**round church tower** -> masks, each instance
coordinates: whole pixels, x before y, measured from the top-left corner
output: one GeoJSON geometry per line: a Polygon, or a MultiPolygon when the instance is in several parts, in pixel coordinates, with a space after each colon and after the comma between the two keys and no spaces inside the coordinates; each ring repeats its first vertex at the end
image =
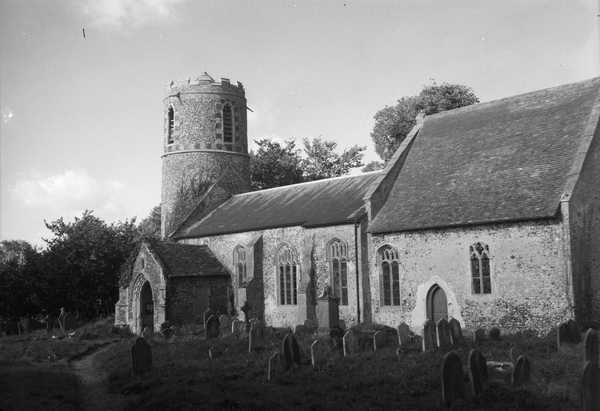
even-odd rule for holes
{"type": "Polygon", "coordinates": [[[162,157],[161,232],[163,238],[171,234],[177,227],[195,208],[209,187],[218,180],[226,179],[225,185],[230,194],[245,192],[250,190],[249,159],[247,147],[247,124],[245,92],[242,83],[232,84],[226,77],[217,82],[206,72],[197,78],[179,82],[171,82],[164,100],[164,153],[162,157]]]}

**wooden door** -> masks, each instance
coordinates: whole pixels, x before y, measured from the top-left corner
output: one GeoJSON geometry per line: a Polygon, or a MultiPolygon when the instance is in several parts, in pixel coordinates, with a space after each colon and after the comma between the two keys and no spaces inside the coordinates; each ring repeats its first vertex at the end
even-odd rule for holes
{"type": "Polygon", "coordinates": [[[146,282],[142,287],[140,295],[140,305],[141,327],[142,331],[146,326],[151,330],[155,329],[153,324],[154,320],[154,312],[152,291],[149,282],[146,282]]]}
{"type": "Polygon", "coordinates": [[[428,294],[428,305],[427,303],[428,313],[427,314],[428,318],[436,323],[442,318],[447,319],[448,317],[448,310],[447,299],[445,293],[442,288],[437,285],[434,285],[428,294]]]}

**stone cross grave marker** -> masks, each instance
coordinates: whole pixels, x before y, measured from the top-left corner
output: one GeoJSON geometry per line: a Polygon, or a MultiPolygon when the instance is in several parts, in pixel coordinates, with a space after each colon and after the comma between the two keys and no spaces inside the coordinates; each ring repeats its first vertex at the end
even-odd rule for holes
{"type": "Polygon", "coordinates": [[[232,327],[231,326],[232,321],[230,316],[226,314],[221,314],[218,318],[220,326],[220,335],[225,336],[223,335],[228,335],[230,332],[232,327]]]}
{"type": "Polygon", "coordinates": [[[434,351],[437,349],[437,337],[436,326],[434,322],[430,320],[427,320],[424,325],[423,338],[423,352],[434,351]]]}
{"type": "Polygon", "coordinates": [[[481,345],[481,343],[485,338],[485,330],[480,328],[473,333],[473,344],[477,346],[481,345]]]}
{"type": "Polygon", "coordinates": [[[152,352],[151,347],[144,338],[138,337],[133,345],[131,350],[132,366],[133,374],[138,376],[150,371],[152,367],[152,352]]]}
{"type": "Polygon", "coordinates": [[[280,355],[277,351],[269,357],[267,365],[267,382],[269,382],[273,379],[274,371],[278,361],[280,360],[280,355]]]}
{"type": "Polygon", "coordinates": [[[319,344],[319,340],[317,339],[312,342],[310,347],[311,363],[312,367],[316,370],[317,366],[316,349],[317,344],[319,344]]]}
{"type": "Polygon", "coordinates": [[[471,391],[474,397],[476,397],[480,395],[486,387],[488,375],[486,362],[485,358],[478,349],[473,349],[469,351],[468,360],[468,369],[471,391]]]}
{"type": "Polygon", "coordinates": [[[599,344],[598,335],[595,330],[590,328],[586,332],[584,338],[584,362],[589,361],[597,366],[600,366],[599,359],[599,344]]]}
{"type": "Polygon", "coordinates": [[[511,374],[511,383],[513,387],[517,387],[521,386],[529,381],[530,375],[530,362],[526,356],[522,355],[518,357],[511,374]]]}
{"type": "Polygon", "coordinates": [[[460,323],[457,319],[453,318],[451,318],[449,322],[448,322],[450,334],[451,342],[452,345],[462,344],[463,343],[463,339],[462,330],[460,323]]]}
{"type": "Polygon", "coordinates": [[[444,355],[442,363],[441,384],[442,382],[442,401],[445,406],[450,406],[459,398],[465,398],[465,391],[462,364],[459,356],[455,352],[451,351],[444,355]]]}
{"type": "Polygon", "coordinates": [[[207,319],[206,324],[206,338],[208,339],[217,338],[219,337],[220,327],[219,321],[216,315],[212,315],[207,319]]]}
{"type": "Polygon", "coordinates": [[[404,347],[408,346],[410,343],[410,329],[408,325],[404,322],[403,322],[397,327],[398,341],[399,346],[404,347]]]}
{"type": "Polygon", "coordinates": [[[439,348],[446,348],[451,345],[450,333],[449,330],[448,322],[445,318],[441,318],[436,324],[437,344],[439,348]]]}
{"type": "Polygon", "coordinates": [[[587,360],[584,365],[582,378],[581,381],[581,395],[582,411],[596,411],[600,409],[600,369],[597,364],[594,364],[587,360]]]}

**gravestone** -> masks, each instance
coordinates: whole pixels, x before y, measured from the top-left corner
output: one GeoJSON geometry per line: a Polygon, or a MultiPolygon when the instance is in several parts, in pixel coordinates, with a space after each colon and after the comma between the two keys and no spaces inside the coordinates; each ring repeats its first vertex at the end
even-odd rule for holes
{"type": "Polygon", "coordinates": [[[450,333],[449,330],[448,322],[444,317],[438,321],[436,325],[437,343],[438,347],[442,349],[447,347],[451,345],[450,333]]]}
{"type": "Polygon", "coordinates": [[[473,349],[469,351],[468,360],[468,369],[471,391],[474,397],[476,397],[480,395],[486,387],[488,378],[486,360],[478,349],[473,349]]]}
{"type": "Polygon", "coordinates": [[[254,351],[258,347],[262,346],[263,342],[264,334],[264,328],[261,321],[254,319],[250,321],[250,328],[248,332],[248,352],[250,353],[254,351]]]}
{"type": "Polygon", "coordinates": [[[401,347],[405,347],[409,345],[410,343],[410,337],[411,335],[409,326],[404,322],[403,322],[398,326],[397,330],[398,336],[398,343],[401,347]]]}
{"type": "Polygon", "coordinates": [[[581,381],[581,403],[583,411],[596,411],[600,409],[600,369],[597,365],[588,361],[584,363],[583,373],[581,381]]]}
{"type": "Polygon", "coordinates": [[[560,324],[558,328],[557,337],[557,344],[559,348],[565,344],[578,344],[581,340],[581,336],[579,328],[577,324],[574,320],[567,320],[569,321],[560,324]]]}
{"type": "Polygon", "coordinates": [[[530,377],[530,363],[527,357],[521,355],[518,357],[511,374],[511,383],[513,387],[517,387],[522,385],[528,382],[530,377]]]}
{"type": "Polygon", "coordinates": [[[597,366],[600,366],[599,359],[599,344],[598,335],[595,330],[590,328],[586,331],[583,342],[584,348],[584,362],[589,361],[597,366]]]}
{"type": "Polygon", "coordinates": [[[205,327],[206,338],[208,339],[217,338],[219,337],[220,327],[219,321],[216,315],[212,315],[207,319],[206,324],[206,329],[205,327]]]}
{"type": "Polygon", "coordinates": [[[351,330],[347,330],[349,331],[346,331],[342,338],[343,348],[343,356],[347,356],[353,352],[355,341],[353,334],[351,330]]]}
{"type": "Polygon", "coordinates": [[[242,337],[245,332],[245,324],[242,320],[234,319],[231,323],[231,331],[233,335],[239,338],[242,337]]]}
{"type": "Polygon", "coordinates": [[[451,406],[459,398],[465,399],[465,394],[464,379],[462,365],[460,358],[455,352],[452,351],[445,354],[442,363],[441,377],[442,393],[442,401],[445,406],[451,406]]]}
{"type": "Polygon", "coordinates": [[[329,333],[332,349],[339,351],[343,351],[343,342],[344,330],[338,327],[339,328],[332,328],[329,333]]]}
{"type": "Polygon", "coordinates": [[[319,331],[326,331],[339,326],[339,298],[331,295],[326,292],[322,296],[317,299],[316,314],[319,331]]]}
{"type": "Polygon", "coordinates": [[[485,330],[480,328],[473,333],[473,344],[477,346],[479,346],[481,343],[485,338],[485,330]]]}
{"type": "Polygon", "coordinates": [[[220,335],[225,336],[223,335],[228,335],[231,331],[232,327],[231,326],[232,321],[230,316],[225,314],[221,314],[218,318],[220,326],[220,335]]]}
{"type": "Polygon", "coordinates": [[[310,347],[311,363],[311,364],[314,370],[315,369],[317,368],[316,347],[318,343],[319,345],[319,340],[317,339],[312,342],[310,347]]]}
{"type": "Polygon", "coordinates": [[[203,313],[203,324],[205,331],[207,328],[207,322],[209,318],[213,315],[214,315],[213,311],[209,308],[207,308],[203,313]]]}
{"type": "Polygon", "coordinates": [[[281,350],[282,354],[282,358],[283,368],[286,370],[290,368],[293,364],[300,365],[300,350],[299,346],[295,337],[292,333],[287,333],[282,342],[282,348],[281,350]]]}
{"type": "Polygon", "coordinates": [[[151,347],[144,338],[138,337],[135,342],[131,349],[132,367],[133,373],[138,376],[150,371],[152,367],[152,352],[151,347]]]}
{"type": "Polygon", "coordinates": [[[383,331],[379,330],[373,334],[373,351],[377,351],[377,349],[383,347],[383,339],[385,336],[383,331]],[[379,343],[379,347],[378,348],[378,343],[379,343]]]}
{"type": "Polygon", "coordinates": [[[424,325],[423,336],[423,352],[434,351],[437,349],[437,337],[436,326],[434,322],[430,320],[427,320],[424,325]]]}
{"type": "Polygon", "coordinates": [[[453,318],[452,317],[448,323],[450,332],[451,341],[452,345],[462,344],[463,343],[463,339],[462,330],[460,323],[457,319],[453,318]]]}
{"type": "Polygon", "coordinates": [[[275,368],[280,359],[280,355],[277,351],[269,357],[267,365],[267,382],[271,381],[274,375],[275,368]]]}

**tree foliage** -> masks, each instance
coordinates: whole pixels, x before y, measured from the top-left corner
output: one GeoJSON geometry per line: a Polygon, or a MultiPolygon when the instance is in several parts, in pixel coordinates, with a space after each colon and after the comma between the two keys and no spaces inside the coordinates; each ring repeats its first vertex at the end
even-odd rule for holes
{"type": "Polygon", "coordinates": [[[438,84],[434,83],[423,88],[419,95],[402,97],[395,106],[387,106],[377,112],[374,117],[375,123],[371,136],[374,142],[377,154],[385,161],[389,160],[395,151],[414,126],[416,124],[415,117],[421,111],[428,115],[477,103],[480,101],[471,88],[463,85],[446,83],[438,84]]]}
{"type": "Polygon", "coordinates": [[[161,206],[160,205],[153,207],[148,216],[139,222],[138,231],[142,237],[147,237],[159,239],[161,236],[161,206]]]}
{"type": "Polygon", "coordinates": [[[253,190],[269,188],[332,177],[340,176],[348,173],[351,168],[362,166],[362,158],[365,147],[354,146],[343,150],[341,154],[336,151],[338,143],[320,138],[303,139],[303,150],[298,149],[295,142],[291,140],[281,143],[267,139],[255,140],[258,147],[256,153],[251,153],[250,167],[251,171],[251,186],[253,190]]]}

